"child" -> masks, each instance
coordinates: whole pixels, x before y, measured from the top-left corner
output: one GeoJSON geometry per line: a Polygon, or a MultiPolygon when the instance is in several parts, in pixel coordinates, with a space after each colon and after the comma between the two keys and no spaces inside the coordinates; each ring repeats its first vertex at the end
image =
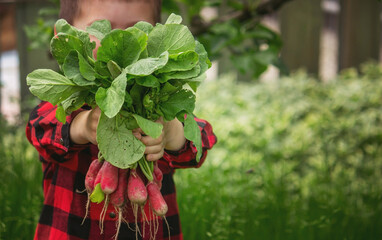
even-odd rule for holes
{"type": "MultiPolygon", "coordinates": [[[[116,233],[116,222],[118,218],[115,208],[109,205],[106,212],[102,235],[99,226],[99,218],[103,204],[90,203],[89,214],[82,225],[88,194],[84,192],[84,179],[91,161],[97,158],[98,151],[96,139],[96,130],[100,113],[99,108],[90,109],[86,106],[68,116],[66,125],[61,123],[55,119],[56,107],[47,102],[42,102],[31,112],[26,131],[29,141],[35,146],[39,153],[43,168],[43,178],[44,204],[35,235],[35,239],[47,240],[52,239],[113,239],[116,233]]],[[[216,138],[209,123],[200,119],[196,119],[201,130],[203,146],[203,152],[200,162],[196,163],[196,149],[193,144],[185,139],[182,124],[177,119],[166,123],[161,122],[164,126],[162,135],[156,139],[144,135],[140,129],[134,130],[134,135],[146,145],[146,155],[148,161],[158,161],[159,168],[163,171],[162,193],[169,208],[166,217],[170,230],[169,232],[164,219],[159,219],[158,230],[155,239],[182,239],[182,235],[177,206],[174,182],[172,176],[176,168],[200,167],[206,157],[207,152],[216,142],[216,138]]],[[[154,24],[159,21],[161,4],[160,0],[132,1],[124,0],[61,0],[61,8],[60,17],[65,19],[77,28],[84,29],[94,21],[101,19],[108,19],[111,23],[113,28],[127,28],[142,20],[154,24]]],[[[124,216],[130,225],[123,223],[119,232],[118,239],[135,239],[136,237],[134,217],[130,207],[124,216]]],[[[148,223],[144,224],[139,216],[138,221],[139,232],[143,235],[142,239],[150,239],[150,231],[148,223]]]]}

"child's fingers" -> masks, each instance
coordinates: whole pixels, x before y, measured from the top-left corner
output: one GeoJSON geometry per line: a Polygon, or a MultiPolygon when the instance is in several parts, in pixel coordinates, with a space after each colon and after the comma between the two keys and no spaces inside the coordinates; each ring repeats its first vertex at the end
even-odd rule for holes
{"type": "Polygon", "coordinates": [[[140,139],[144,145],[145,144],[147,146],[159,145],[160,143],[163,147],[163,132],[159,137],[155,139],[149,136],[142,136],[140,139]]]}
{"type": "Polygon", "coordinates": [[[143,137],[142,136],[139,132],[133,132],[135,131],[132,132],[135,137],[139,140],[143,137]]]}
{"type": "Polygon", "coordinates": [[[158,160],[163,157],[164,151],[163,147],[162,150],[158,153],[154,154],[150,154],[146,156],[146,159],[149,161],[154,161],[158,160]]]}
{"type": "Polygon", "coordinates": [[[135,129],[133,129],[132,132],[135,137],[140,140],[141,140],[142,136],[144,136],[144,132],[139,128],[135,129]]]}
{"type": "Polygon", "coordinates": [[[145,150],[145,154],[156,154],[162,151],[163,147],[163,145],[161,144],[157,145],[151,146],[147,146],[145,150]]]}
{"type": "Polygon", "coordinates": [[[164,123],[163,117],[162,116],[158,118],[155,122],[159,123],[163,125],[164,123]]]}

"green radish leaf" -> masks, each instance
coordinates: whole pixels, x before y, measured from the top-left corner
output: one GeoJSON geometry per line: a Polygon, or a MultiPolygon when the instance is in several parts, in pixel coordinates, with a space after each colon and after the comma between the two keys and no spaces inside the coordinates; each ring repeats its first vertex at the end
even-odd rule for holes
{"type": "Polygon", "coordinates": [[[112,118],[108,118],[103,112],[100,117],[99,122],[97,129],[97,140],[99,149],[106,161],[110,162],[114,166],[124,169],[129,168],[133,164],[140,160],[143,157],[145,149],[145,145],[133,135],[131,130],[128,130],[126,126],[124,117],[119,114],[112,118]]]}
{"type": "Polygon", "coordinates": [[[181,24],[182,20],[182,17],[173,13],[171,13],[171,14],[168,18],[165,24],[181,24]]]}
{"type": "Polygon", "coordinates": [[[77,110],[83,106],[85,102],[86,97],[88,96],[88,92],[87,91],[83,91],[81,92],[77,92],[73,94],[69,97],[60,103],[58,104],[55,117],[56,117],[59,122],[65,123],[66,121],[66,116],[70,115],[73,111],[77,110]]]}
{"type": "Polygon", "coordinates": [[[82,90],[73,81],[52,70],[48,69],[38,69],[27,75],[27,83],[30,87],[29,89],[33,95],[37,96],[41,100],[50,102],[54,105],[56,105],[64,100],[74,93],[82,90]]]}
{"type": "Polygon", "coordinates": [[[121,111],[121,114],[124,118],[124,122],[127,129],[132,130],[138,128],[139,128],[137,121],[133,116],[133,114],[129,112],[125,111],[121,111]]]}
{"type": "Polygon", "coordinates": [[[85,54],[84,56],[88,56],[92,58],[93,58],[93,54],[92,52],[95,47],[95,42],[90,42],[90,38],[87,32],[81,30],[74,27],[67,23],[67,21],[63,19],[58,19],[55,25],[57,33],[64,33],[78,38],[83,44],[83,50],[85,54]]]}
{"type": "Polygon", "coordinates": [[[107,67],[108,69],[113,79],[114,79],[120,75],[122,71],[120,67],[119,67],[117,63],[112,60],[110,60],[109,62],[108,60],[107,67]]]}
{"type": "Polygon", "coordinates": [[[193,114],[189,113],[188,113],[186,118],[184,122],[184,132],[185,138],[191,141],[195,146],[197,150],[197,153],[196,160],[199,161],[202,153],[202,147],[201,134],[200,129],[197,123],[194,118],[193,114]]]}
{"type": "Polygon", "coordinates": [[[98,48],[97,55],[97,61],[109,62],[111,60],[115,61],[121,68],[124,68],[136,61],[137,61],[141,53],[140,49],[141,49],[140,45],[136,37],[130,32],[124,30],[117,29],[113,30],[104,37],[101,42],[101,46],[98,48]]]}
{"type": "Polygon", "coordinates": [[[90,25],[92,26],[87,27],[86,30],[88,33],[94,36],[101,41],[105,36],[107,34],[112,30],[110,22],[107,20],[97,20],[99,21],[95,21],[90,25]]]}
{"type": "Polygon", "coordinates": [[[96,61],[95,64],[95,69],[98,74],[102,77],[108,78],[112,76],[111,75],[108,68],[107,63],[99,61],[96,61]]]}
{"type": "Polygon", "coordinates": [[[191,51],[195,50],[195,41],[190,31],[186,26],[177,24],[168,24],[164,25],[157,25],[150,33],[148,37],[148,41],[147,48],[149,57],[156,57],[160,56],[163,52],[167,51],[171,54],[176,54],[187,51],[191,50],[191,51]]]}
{"type": "Polygon", "coordinates": [[[112,118],[117,115],[118,112],[120,111],[125,99],[125,95],[126,83],[127,80],[126,75],[123,71],[116,79],[114,79],[110,87],[107,89],[100,87],[96,93],[95,97],[96,101],[97,104],[107,117],[112,118]]]}
{"type": "Polygon", "coordinates": [[[208,55],[204,47],[200,42],[196,41],[195,44],[196,42],[195,50],[196,52],[199,56],[200,75],[206,72],[211,66],[212,65],[209,59],[208,60],[208,55]]]}
{"type": "Polygon", "coordinates": [[[136,113],[140,115],[143,115],[143,103],[142,105],[143,97],[146,92],[145,87],[141,86],[137,84],[134,84],[130,91],[130,94],[134,104],[135,112],[136,113]]]}
{"type": "Polygon", "coordinates": [[[128,92],[125,92],[125,104],[129,107],[131,107],[133,103],[133,102],[132,98],[128,92]]]}
{"type": "Polygon", "coordinates": [[[94,69],[93,68],[83,56],[79,53],[78,52],[79,65],[79,69],[81,74],[86,80],[90,81],[94,81],[95,79],[95,74],[96,74],[94,69]]]}
{"type": "Polygon", "coordinates": [[[139,124],[138,126],[136,119],[133,117],[132,113],[125,111],[122,110],[120,113],[124,118],[124,122],[126,127],[128,130],[132,130],[138,128],[139,128],[139,124]]]}
{"type": "Polygon", "coordinates": [[[182,89],[169,96],[168,100],[164,102],[160,102],[160,109],[163,113],[166,120],[169,121],[175,118],[179,112],[184,111],[192,113],[195,107],[195,96],[192,91],[184,89],[182,89]]]}
{"type": "Polygon", "coordinates": [[[178,113],[176,117],[178,120],[184,124],[185,118],[185,117],[187,113],[186,111],[182,111],[178,113]]]}
{"type": "Polygon", "coordinates": [[[65,33],[70,35],[78,37],[77,32],[77,31],[74,27],[67,23],[67,21],[63,19],[58,19],[55,24],[56,32],[59,33],[65,33]]]}
{"type": "Polygon", "coordinates": [[[137,28],[142,31],[146,33],[147,34],[148,34],[152,31],[154,27],[149,23],[148,22],[140,21],[141,22],[137,22],[134,26],[136,28],[137,28]]]}
{"type": "Polygon", "coordinates": [[[200,82],[187,82],[190,88],[195,92],[196,92],[198,87],[200,86],[200,82]]]}
{"type": "Polygon", "coordinates": [[[85,102],[87,97],[88,97],[89,93],[88,91],[80,91],[82,92],[77,92],[73,94],[65,100],[60,103],[62,106],[66,114],[66,115],[70,115],[72,112],[77,110],[83,106],[85,102]]]}
{"type": "Polygon", "coordinates": [[[153,75],[149,75],[147,76],[141,77],[136,79],[136,83],[142,86],[154,88],[159,88],[160,86],[159,80],[154,76],[153,75]]]}
{"type": "Polygon", "coordinates": [[[180,71],[167,73],[163,73],[160,77],[162,83],[172,79],[178,79],[178,80],[194,78],[198,76],[199,76],[200,72],[201,69],[199,65],[196,65],[195,67],[190,70],[186,71],[180,71]]]}
{"type": "Polygon", "coordinates": [[[69,53],[65,59],[63,66],[62,64],[62,69],[66,77],[67,77],[72,80],[76,85],[80,86],[84,86],[95,85],[95,82],[86,80],[81,74],[80,70],[79,57],[78,59],[79,53],[74,50],[69,53]]]}
{"type": "Polygon", "coordinates": [[[198,65],[199,58],[198,54],[194,51],[185,51],[187,52],[182,52],[178,54],[173,54],[169,56],[169,59],[166,65],[162,68],[157,71],[157,73],[173,72],[178,71],[185,71],[190,70],[196,66],[197,63],[198,65]]]}
{"type": "Polygon", "coordinates": [[[155,71],[165,66],[168,60],[168,52],[163,52],[159,57],[155,58],[147,58],[141,59],[125,68],[126,72],[131,75],[138,76],[146,76],[151,74],[155,71]]]}
{"type": "Polygon", "coordinates": [[[178,88],[167,82],[162,86],[162,87],[160,91],[160,94],[161,96],[170,95],[174,93],[178,90],[178,88]]]}
{"type": "Polygon", "coordinates": [[[159,137],[160,136],[162,132],[163,126],[162,124],[151,121],[140,116],[136,114],[133,114],[133,117],[136,119],[137,123],[142,130],[145,134],[150,136],[155,139],[159,137]]]}
{"type": "Polygon", "coordinates": [[[137,39],[140,46],[140,52],[142,52],[146,49],[148,37],[146,33],[138,28],[134,27],[130,27],[124,30],[131,33],[137,39]]]}
{"type": "Polygon", "coordinates": [[[52,38],[50,46],[52,55],[57,61],[61,66],[64,62],[66,57],[72,50],[77,50],[80,54],[84,54],[83,45],[82,41],[78,38],[74,36],[63,33],[59,33],[53,38],[52,38]]]}
{"type": "Polygon", "coordinates": [[[105,195],[102,190],[101,188],[101,184],[99,182],[95,187],[93,191],[90,196],[90,200],[91,202],[99,204],[100,203],[105,199],[105,195]]]}
{"type": "Polygon", "coordinates": [[[55,116],[57,120],[65,124],[66,122],[66,116],[67,116],[63,107],[61,104],[62,103],[58,104],[57,109],[56,107],[56,112],[55,116]]]}
{"type": "Polygon", "coordinates": [[[206,74],[204,73],[195,78],[188,79],[185,81],[191,88],[195,93],[197,91],[197,89],[203,80],[206,79],[206,74]]]}

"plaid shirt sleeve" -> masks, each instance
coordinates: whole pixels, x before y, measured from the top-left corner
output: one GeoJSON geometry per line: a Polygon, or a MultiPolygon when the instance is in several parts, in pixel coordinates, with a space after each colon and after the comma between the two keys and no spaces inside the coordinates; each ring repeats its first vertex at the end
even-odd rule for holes
{"type": "Polygon", "coordinates": [[[52,161],[58,163],[63,163],[73,158],[74,154],[88,146],[87,144],[79,145],[74,144],[70,141],[69,132],[69,127],[72,120],[77,114],[86,108],[82,108],[74,112],[69,116],[67,116],[66,123],[64,124],[58,121],[55,117],[57,107],[48,102],[41,102],[31,113],[26,129],[26,135],[28,139],[46,161],[52,161]]]}
{"type": "Polygon", "coordinates": [[[195,146],[191,141],[187,140],[183,148],[178,151],[172,151],[166,150],[163,157],[169,164],[169,166],[175,169],[178,168],[197,168],[201,166],[204,162],[206,158],[207,154],[207,150],[211,149],[216,142],[217,142],[217,138],[213,131],[211,124],[205,120],[194,117],[197,123],[201,132],[202,144],[202,154],[199,162],[196,161],[197,150],[195,146]]]}

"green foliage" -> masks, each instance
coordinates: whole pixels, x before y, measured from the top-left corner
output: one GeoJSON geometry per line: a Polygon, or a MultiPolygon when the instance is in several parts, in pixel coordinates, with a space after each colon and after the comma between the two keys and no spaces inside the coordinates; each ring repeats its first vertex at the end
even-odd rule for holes
{"type": "Polygon", "coordinates": [[[40,99],[46,101],[50,101],[54,105],[58,104],[69,97],[73,94],[82,90],[74,82],[62,75],[52,70],[48,69],[39,69],[34,71],[27,76],[27,84],[31,86],[29,89],[33,95],[38,95],[40,99]]]}
{"type": "Polygon", "coordinates": [[[52,6],[45,7],[39,10],[38,16],[34,25],[25,25],[24,28],[26,35],[30,42],[29,47],[30,50],[37,49],[47,49],[49,45],[50,39],[54,36],[53,27],[55,22],[58,17],[59,11],[59,0],[49,0],[52,4],[52,6]]]}
{"type": "Polygon", "coordinates": [[[223,50],[227,50],[230,58],[233,64],[239,72],[251,74],[254,78],[258,78],[268,67],[270,65],[278,66],[279,58],[278,56],[282,46],[280,36],[270,29],[258,22],[244,24],[236,20],[231,20],[213,25],[208,33],[204,34],[198,38],[205,46],[207,50],[211,55],[212,59],[220,57],[223,50]]]}
{"type": "Polygon", "coordinates": [[[24,126],[17,128],[12,126],[8,126],[4,119],[0,119],[1,128],[0,129],[0,180],[2,184],[0,190],[0,239],[32,239],[39,216],[43,201],[41,183],[42,175],[41,164],[39,163],[37,154],[34,148],[28,142],[25,137],[24,126]]]}
{"type": "Polygon", "coordinates": [[[102,112],[97,129],[97,140],[99,149],[108,160],[111,163],[115,166],[119,168],[125,169],[130,167],[140,159],[141,159],[144,154],[145,149],[145,145],[134,136],[131,131],[126,126],[125,120],[120,114],[112,118],[109,118],[102,112]]]}
{"type": "Polygon", "coordinates": [[[186,21],[197,34],[199,40],[205,47],[211,59],[216,59],[220,57],[222,53],[229,53],[229,56],[235,68],[243,74],[247,73],[257,78],[271,65],[278,67],[283,71],[281,62],[279,56],[282,44],[279,35],[266,26],[261,23],[261,16],[257,16],[256,9],[259,5],[260,1],[241,1],[237,0],[227,1],[205,0],[171,0],[163,4],[163,8],[164,12],[173,12],[180,13],[182,8],[182,13],[186,21]],[[216,18],[207,23],[202,18],[200,12],[207,6],[215,8],[219,13],[216,18]],[[200,27],[201,23],[205,24],[204,29],[200,27]]]}
{"type": "Polygon", "coordinates": [[[185,239],[378,239],[382,234],[382,103],[382,71],[378,65],[364,65],[362,75],[353,78],[344,73],[335,81],[325,84],[321,83],[303,73],[271,83],[247,84],[234,81],[230,75],[214,81],[203,83],[198,96],[197,115],[210,121],[218,138],[218,143],[208,155],[206,162],[200,169],[179,171],[175,174],[180,208],[180,213],[185,239]]]}

